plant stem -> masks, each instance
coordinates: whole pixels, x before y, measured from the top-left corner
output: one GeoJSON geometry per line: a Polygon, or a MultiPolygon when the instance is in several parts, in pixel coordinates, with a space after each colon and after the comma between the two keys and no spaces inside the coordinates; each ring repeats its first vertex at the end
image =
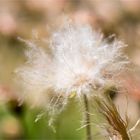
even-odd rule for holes
{"type": "Polygon", "coordinates": [[[90,119],[89,109],[89,105],[88,100],[86,95],[84,93],[83,97],[84,99],[85,113],[85,118],[86,132],[87,138],[85,139],[89,140],[92,140],[91,133],[90,119]]]}

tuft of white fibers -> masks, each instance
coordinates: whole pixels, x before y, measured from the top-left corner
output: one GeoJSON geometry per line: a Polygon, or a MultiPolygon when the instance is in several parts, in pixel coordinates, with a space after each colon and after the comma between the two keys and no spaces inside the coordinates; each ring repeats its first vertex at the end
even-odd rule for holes
{"type": "Polygon", "coordinates": [[[84,94],[88,97],[94,96],[97,91],[101,91],[109,84],[115,84],[115,77],[118,76],[121,71],[124,70],[125,66],[129,63],[127,57],[122,53],[122,49],[126,46],[122,42],[115,39],[113,42],[109,43],[107,39],[104,39],[102,34],[93,30],[89,25],[82,25],[80,26],[69,22],[64,25],[57,31],[53,33],[50,39],[48,49],[49,47],[51,53],[48,53],[45,49],[38,46],[34,42],[30,41],[24,41],[28,44],[28,48],[25,52],[27,58],[27,62],[22,66],[16,70],[17,75],[21,80],[22,84],[26,90],[30,94],[31,90],[35,92],[32,96],[42,95],[43,99],[48,98],[47,95],[50,96],[49,91],[53,89],[53,94],[54,98],[51,99],[49,107],[54,107],[63,108],[67,104],[67,100],[74,92],[78,98],[79,97],[84,94]],[[58,98],[54,100],[57,96],[58,98]],[[59,105],[57,104],[59,101],[59,105]]]}

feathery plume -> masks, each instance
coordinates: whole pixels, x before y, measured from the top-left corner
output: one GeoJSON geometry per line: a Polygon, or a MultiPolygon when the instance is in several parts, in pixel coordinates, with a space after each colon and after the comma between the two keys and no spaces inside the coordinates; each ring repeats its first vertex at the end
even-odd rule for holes
{"type": "MultiPolygon", "coordinates": [[[[32,91],[39,95],[42,94],[42,101],[46,98],[50,99],[49,94],[50,96],[50,91],[53,91],[53,98],[47,102],[51,105],[48,105],[46,101],[46,106],[48,110],[55,110],[50,112],[54,115],[54,112],[59,112],[63,110],[68,101],[68,98],[75,94],[78,98],[86,95],[86,100],[90,97],[95,95],[98,91],[102,92],[105,86],[109,84],[115,84],[114,80],[125,67],[128,63],[127,57],[123,55],[122,50],[125,46],[121,41],[115,40],[111,43],[108,43],[108,40],[103,38],[102,34],[93,30],[89,25],[77,25],[71,22],[66,22],[59,30],[53,33],[48,45],[49,53],[44,49],[38,46],[32,41],[23,41],[28,44],[28,48],[25,52],[27,58],[27,62],[22,66],[16,70],[17,75],[21,78],[22,84],[28,93],[32,91]]],[[[25,96],[29,97],[27,94],[25,96]]],[[[32,96],[36,96],[35,94],[32,96]]],[[[87,120],[89,119],[87,116],[87,120]]]]}
{"type": "Polygon", "coordinates": [[[126,56],[122,55],[122,49],[125,45],[120,41],[115,40],[114,42],[108,43],[106,39],[103,39],[103,35],[92,30],[92,28],[88,25],[78,26],[80,25],[75,25],[71,23],[67,23],[66,25],[56,32],[52,34],[52,37],[49,46],[49,50],[50,48],[52,54],[48,54],[44,49],[29,41],[24,41],[28,44],[29,48],[25,53],[27,58],[27,61],[25,65],[17,69],[17,73],[22,79],[22,83],[26,85],[25,88],[31,89],[36,88],[41,92],[45,91],[45,92],[49,89],[53,89],[57,93],[65,93],[66,96],[74,92],[79,96],[82,94],[90,95],[94,93],[93,90],[101,89],[110,82],[113,82],[113,78],[118,75],[128,62],[126,56]]]}

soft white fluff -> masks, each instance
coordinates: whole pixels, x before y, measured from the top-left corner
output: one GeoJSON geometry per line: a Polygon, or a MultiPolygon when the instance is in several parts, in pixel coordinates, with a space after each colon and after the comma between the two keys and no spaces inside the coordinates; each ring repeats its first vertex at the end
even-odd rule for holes
{"type": "Polygon", "coordinates": [[[26,41],[29,47],[26,51],[27,61],[25,65],[16,70],[20,77],[25,88],[31,91],[34,89],[34,91],[38,91],[38,94],[46,92],[50,89],[53,89],[56,95],[62,93],[64,97],[72,94],[70,93],[75,93],[79,98],[82,94],[86,94],[88,96],[94,95],[95,91],[102,89],[109,83],[114,81],[114,77],[118,75],[128,62],[126,57],[122,53],[122,49],[125,45],[121,42],[116,40],[109,44],[106,39],[103,39],[103,35],[95,31],[93,31],[91,27],[87,25],[82,26],[71,24],[73,23],[68,23],[61,28],[56,32],[52,34],[50,43],[49,48],[51,50],[51,54],[48,54],[44,48],[38,47],[34,42],[26,41]]]}

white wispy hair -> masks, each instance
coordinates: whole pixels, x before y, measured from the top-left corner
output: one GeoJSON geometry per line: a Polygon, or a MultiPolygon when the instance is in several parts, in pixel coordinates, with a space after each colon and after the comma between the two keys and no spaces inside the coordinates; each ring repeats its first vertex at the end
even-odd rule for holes
{"type": "Polygon", "coordinates": [[[39,92],[36,94],[44,94],[52,88],[55,96],[60,95],[67,98],[73,93],[76,93],[77,97],[80,97],[83,93],[90,97],[96,93],[94,91],[102,90],[105,86],[111,83],[115,84],[114,83],[114,79],[125,67],[128,62],[127,57],[123,55],[122,50],[125,46],[122,42],[115,39],[112,43],[108,43],[107,39],[104,39],[102,34],[98,32],[92,30],[92,28],[88,25],[81,25],[81,26],[70,23],[67,23],[57,31],[53,33],[51,38],[49,42],[49,48],[51,53],[49,53],[44,49],[38,46],[33,42],[29,41],[25,41],[29,47],[26,52],[27,61],[25,65],[17,69],[17,73],[19,77],[20,77],[25,89],[31,92],[34,88],[34,91],[39,92]]]}

